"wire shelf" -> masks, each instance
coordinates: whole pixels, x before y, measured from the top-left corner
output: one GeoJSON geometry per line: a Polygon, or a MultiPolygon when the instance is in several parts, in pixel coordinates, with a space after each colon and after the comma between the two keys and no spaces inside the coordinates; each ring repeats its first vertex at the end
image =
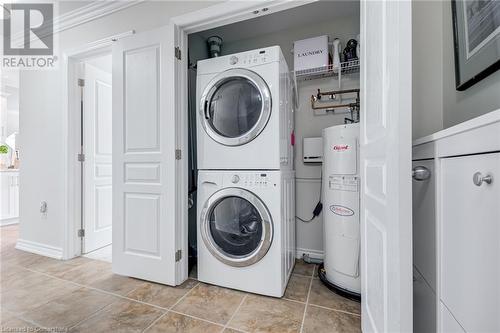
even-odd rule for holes
{"type": "MultiPolygon", "coordinates": [[[[330,77],[339,77],[339,69],[332,64],[332,65],[308,69],[306,70],[294,71],[293,74],[297,82],[298,81],[302,81],[311,80],[330,77]]],[[[359,73],[360,65],[359,59],[346,62],[342,62],[340,65],[341,70],[340,72],[340,76],[352,74],[359,73]]]]}

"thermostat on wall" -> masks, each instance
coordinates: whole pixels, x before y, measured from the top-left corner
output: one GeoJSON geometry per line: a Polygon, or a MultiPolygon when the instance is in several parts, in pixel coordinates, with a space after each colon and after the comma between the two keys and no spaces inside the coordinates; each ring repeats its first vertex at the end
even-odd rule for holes
{"type": "Polygon", "coordinates": [[[323,141],[322,137],[312,137],[308,138],[303,138],[303,163],[321,163],[323,158],[323,141]]]}

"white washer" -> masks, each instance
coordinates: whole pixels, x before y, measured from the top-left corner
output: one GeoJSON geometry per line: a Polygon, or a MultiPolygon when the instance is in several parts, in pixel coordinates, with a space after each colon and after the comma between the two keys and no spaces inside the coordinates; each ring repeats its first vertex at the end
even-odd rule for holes
{"type": "Polygon", "coordinates": [[[292,142],[293,121],[292,84],[288,67],[279,46],[265,48],[198,61],[197,70],[197,161],[199,169],[293,169],[292,142]]]}
{"type": "Polygon", "coordinates": [[[198,204],[198,280],[215,285],[282,298],[295,261],[295,240],[294,171],[199,171],[198,204]]]}

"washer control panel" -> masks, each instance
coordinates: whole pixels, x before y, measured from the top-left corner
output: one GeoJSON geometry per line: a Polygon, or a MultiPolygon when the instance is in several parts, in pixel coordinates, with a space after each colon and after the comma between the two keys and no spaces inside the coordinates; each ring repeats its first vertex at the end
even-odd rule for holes
{"type": "Polygon", "coordinates": [[[267,62],[269,58],[268,54],[267,56],[265,50],[256,50],[258,51],[247,53],[245,53],[238,56],[234,55],[229,57],[229,64],[232,65],[254,65],[263,64],[267,62]]]}
{"type": "Polygon", "coordinates": [[[247,174],[234,174],[229,177],[229,181],[233,184],[245,188],[245,187],[250,188],[265,188],[272,185],[268,178],[268,175],[265,173],[249,173],[247,174]]]}

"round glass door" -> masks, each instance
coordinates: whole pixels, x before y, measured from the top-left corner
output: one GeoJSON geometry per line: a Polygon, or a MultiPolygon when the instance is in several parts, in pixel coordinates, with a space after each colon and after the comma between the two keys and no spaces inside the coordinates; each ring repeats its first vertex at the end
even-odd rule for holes
{"type": "Polygon", "coordinates": [[[200,102],[200,112],[203,126],[209,137],[222,144],[232,146],[242,145],[252,140],[259,135],[266,125],[271,112],[271,96],[268,86],[260,76],[251,71],[243,69],[231,69],[218,75],[207,85],[200,102]]]}
{"type": "Polygon", "coordinates": [[[200,223],[202,237],[207,247],[212,254],[221,261],[232,266],[247,266],[259,261],[267,252],[272,242],[272,223],[270,215],[262,201],[249,191],[235,188],[228,188],[217,192],[208,199],[203,209],[200,223]]]}

